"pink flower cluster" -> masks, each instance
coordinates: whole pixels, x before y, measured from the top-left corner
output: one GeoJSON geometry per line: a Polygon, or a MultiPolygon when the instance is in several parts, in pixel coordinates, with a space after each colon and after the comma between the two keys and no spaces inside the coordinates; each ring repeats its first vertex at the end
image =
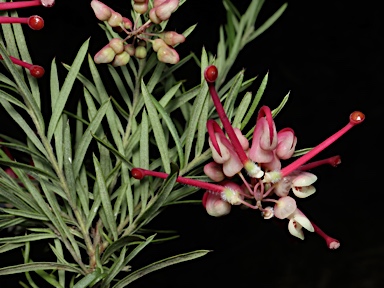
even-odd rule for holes
{"type": "MultiPolygon", "coordinates": [[[[34,15],[26,18],[24,17],[16,17],[0,16],[0,24],[13,24],[11,23],[27,24],[31,29],[36,30],[41,30],[44,26],[44,19],[37,15],[34,15]]],[[[27,1],[7,2],[0,3],[0,11],[7,10],[23,8],[37,6],[51,7],[55,5],[55,0],[31,0],[27,1]]],[[[29,70],[31,75],[36,78],[39,78],[43,76],[45,72],[43,67],[25,62],[14,57],[10,56],[11,61],[15,64],[23,67],[29,70]]],[[[3,58],[0,54],[0,60],[3,60],[3,58]]]]}
{"type": "Polygon", "coordinates": [[[104,21],[117,32],[123,32],[126,34],[125,38],[114,38],[97,53],[94,57],[95,63],[110,63],[114,66],[122,66],[127,64],[132,56],[141,59],[147,57],[147,43],[151,44],[153,49],[157,54],[159,61],[171,64],[175,64],[179,62],[179,55],[173,47],[185,41],[185,36],[172,31],[165,31],[158,33],[150,32],[150,27],[154,24],[158,24],[169,19],[171,15],[179,6],[179,0],[153,0],[153,7],[149,10],[149,0],[134,0],[133,9],[137,13],[137,17],[133,22],[129,19],[123,16],[98,0],[92,0],[91,5],[97,18],[102,21],[104,21]],[[138,27],[139,17],[143,17],[148,20],[142,25],[138,27]]]}
{"type": "MultiPolygon", "coordinates": [[[[340,156],[335,156],[330,158],[312,162],[307,162],[335,141],[354,126],[364,121],[365,117],[363,113],[356,111],[351,114],[348,123],[340,130],[302,156],[283,168],[280,160],[288,160],[294,155],[297,139],[292,128],[284,128],[277,132],[271,111],[267,106],[261,107],[258,113],[251,144],[238,128],[233,128],[225,112],[215,88],[215,81],[218,75],[217,68],[213,65],[206,68],[205,76],[213,102],[224,129],[215,121],[211,119],[207,121],[207,128],[213,161],[205,165],[204,170],[205,174],[217,184],[181,177],[177,177],[177,182],[202,188],[206,191],[203,197],[203,204],[208,214],[216,217],[225,215],[230,212],[233,205],[242,205],[260,211],[264,219],[270,219],[274,217],[288,220],[288,231],[294,236],[304,240],[303,228],[308,231],[317,233],[325,240],[329,249],[337,249],[340,245],[339,241],[327,235],[298,209],[295,198],[306,198],[317,191],[313,185],[318,178],[307,170],[326,164],[336,166],[340,163],[340,156]],[[246,174],[241,173],[244,169],[246,174]],[[289,196],[291,190],[293,195],[289,196]]],[[[166,178],[168,174],[139,168],[135,168],[131,171],[134,178],[141,179],[145,176],[150,176],[166,178]]]]}

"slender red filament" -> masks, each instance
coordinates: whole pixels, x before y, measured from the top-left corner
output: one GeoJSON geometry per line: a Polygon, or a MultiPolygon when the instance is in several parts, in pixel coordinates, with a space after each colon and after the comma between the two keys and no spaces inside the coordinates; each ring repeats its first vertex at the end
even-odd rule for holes
{"type": "Polygon", "coordinates": [[[287,166],[280,171],[281,177],[284,177],[288,175],[311,159],[330,145],[343,135],[353,127],[358,124],[364,121],[365,117],[363,113],[356,111],[350,115],[350,120],[348,124],[337,132],[321,143],[315,147],[310,151],[287,166]]]}
{"type": "MultiPolygon", "coordinates": [[[[220,193],[224,191],[226,187],[219,185],[215,184],[201,181],[184,177],[178,176],[176,180],[176,182],[183,184],[192,186],[208,190],[213,192],[217,192],[220,193]]],[[[165,179],[170,175],[166,173],[154,171],[140,168],[133,168],[131,171],[132,176],[136,179],[141,179],[145,177],[146,176],[151,176],[160,178],[165,179]]]]}

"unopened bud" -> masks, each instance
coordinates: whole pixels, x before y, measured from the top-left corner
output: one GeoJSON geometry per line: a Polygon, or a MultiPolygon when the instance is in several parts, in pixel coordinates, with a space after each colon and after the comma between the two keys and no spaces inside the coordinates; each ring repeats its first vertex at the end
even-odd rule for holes
{"type": "Polygon", "coordinates": [[[209,192],[205,192],[202,202],[208,214],[212,216],[217,217],[223,216],[229,214],[231,210],[231,205],[227,202],[223,200],[219,194],[209,192]]]}
{"type": "Polygon", "coordinates": [[[94,0],[91,2],[91,6],[97,18],[102,21],[106,21],[111,17],[112,13],[110,8],[106,5],[99,1],[95,0],[94,0]]]}
{"type": "Polygon", "coordinates": [[[123,40],[119,38],[114,38],[109,42],[109,46],[113,49],[116,54],[119,54],[123,52],[124,51],[124,47],[123,40]]]}
{"type": "Polygon", "coordinates": [[[124,51],[121,53],[116,55],[112,63],[111,63],[113,67],[123,66],[127,65],[130,59],[130,55],[126,52],[124,51]]]}
{"type": "Polygon", "coordinates": [[[135,49],[134,45],[130,44],[126,44],[124,47],[124,51],[126,51],[130,56],[134,56],[135,54],[135,49]]]}
{"type": "Polygon", "coordinates": [[[120,26],[123,21],[123,18],[121,14],[112,10],[112,14],[110,18],[108,20],[108,24],[112,27],[116,27],[120,26]]]}
{"type": "Polygon", "coordinates": [[[158,60],[162,62],[171,64],[175,64],[179,62],[179,56],[175,49],[168,47],[170,46],[163,46],[161,47],[160,47],[157,53],[158,60]]]}
{"type": "Polygon", "coordinates": [[[136,12],[140,14],[144,14],[148,9],[148,0],[134,0],[133,8],[136,12]]]}
{"type": "Polygon", "coordinates": [[[142,59],[146,57],[147,53],[146,47],[142,46],[138,46],[137,48],[136,46],[135,53],[135,57],[140,58],[138,59],[142,59]]]}
{"type": "Polygon", "coordinates": [[[158,52],[159,49],[164,46],[168,47],[166,43],[165,43],[163,39],[158,38],[158,39],[153,40],[152,43],[152,47],[155,52],[158,52]]]}
{"type": "Polygon", "coordinates": [[[94,62],[98,64],[103,63],[110,63],[114,58],[116,54],[112,48],[108,44],[99,51],[94,57],[94,62]]]}
{"type": "Polygon", "coordinates": [[[174,46],[177,44],[183,43],[185,41],[185,37],[183,35],[173,31],[168,31],[160,33],[160,38],[164,40],[165,43],[169,45],[174,46]]]}

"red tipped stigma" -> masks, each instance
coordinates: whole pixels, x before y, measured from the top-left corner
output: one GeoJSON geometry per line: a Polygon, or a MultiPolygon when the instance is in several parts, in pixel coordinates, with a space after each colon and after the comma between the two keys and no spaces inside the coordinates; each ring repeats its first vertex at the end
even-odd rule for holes
{"type": "Polygon", "coordinates": [[[212,65],[210,65],[205,69],[204,74],[205,79],[208,83],[212,83],[215,82],[218,76],[218,70],[216,66],[212,65]]]}
{"type": "Polygon", "coordinates": [[[33,76],[35,78],[41,78],[45,73],[45,72],[44,68],[38,65],[32,65],[29,69],[31,76],[33,76]]]}
{"type": "Polygon", "coordinates": [[[41,30],[44,26],[44,19],[37,15],[33,15],[28,18],[28,24],[31,29],[36,30],[41,30]]]}
{"type": "Polygon", "coordinates": [[[364,121],[365,117],[365,116],[362,112],[358,111],[356,111],[350,114],[350,123],[355,125],[358,124],[359,124],[364,121]]]}
{"type": "Polygon", "coordinates": [[[143,179],[145,175],[142,171],[142,169],[134,168],[131,171],[131,173],[132,177],[139,180],[143,179]]]}
{"type": "MultiPolygon", "coordinates": [[[[211,191],[220,193],[224,191],[225,189],[223,186],[215,184],[197,180],[178,176],[176,180],[176,182],[183,184],[192,186],[211,191]]],[[[170,175],[166,173],[154,171],[141,168],[133,168],[131,171],[131,175],[136,179],[140,180],[144,178],[146,176],[151,176],[159,178],[165,179],[170,175]]]]}

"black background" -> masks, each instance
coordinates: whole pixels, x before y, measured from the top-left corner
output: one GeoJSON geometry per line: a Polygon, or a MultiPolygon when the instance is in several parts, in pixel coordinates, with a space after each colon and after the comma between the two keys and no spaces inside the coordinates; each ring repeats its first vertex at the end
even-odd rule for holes
{"type": "MultiPolygon", "coordinates": [[[[306,233],[304,242],[289,235],[286,221],[264,221],[256,211],[236,209],[229,215],[220,219],[209,217],[200,205],[170,208],[152,223],[153,227],[178,230],[181,236],[178,240],[153,247],[143,252],[135,264],[139,267],[172,255],[197,249],[212,249],[212,253],[203,258],[155,272],[133,283],[131,287],[194,287],[198,285],[216,287],[365,287],[380,287],[384,279],[383,273],[384,245],[382,239],[382,172],[382,147],[378,134],[383,132],[381,116],[383,65],[383,23],[379,8],[365,2],[341,1],[288,1],[289,5],[282,17],[270,28],[242,51],[232,71],[234,73],[245,67],[245,77],[262,76],[269,71],[270,80],[261,103],[275,108],[290,90],[290,100],[276,119],[277,128],[292,127],[298,138],[297,149],[314,146],[345,125],[351,112],[359,110],[366,114],[365,122],[349,132],[320,155],[318,159],[341,154],[342,163],[338,168],[321,167],[315,171],[317,192],[311,198],[298,201],[299,207],[324,230],[341,241],[341,248],[331,252],[317,235],[306,233]]],[[[90,1],[58,1],[53,9],[31,8],[18,11],[22,15],[39,14],[46,20],[42,31],[26,31],[32,56],[36,63],[48,67],[52,59],[70,64],[81,44],[91,36],[90,51],[92,56],[108,42],[89,5],[90,1]]],[[[192,51],[199,55],[203,45],[209,51],[216,51],[219,26],[225,23],[225,12],[220,0],[188,0],[172,17],[168,27],[180,32],[198,22],[196,30],[177,50],[184,56],[192,51]]],[[[260,15],[258,23],[268,18],[285,1],[266,1],[260,15]]],[[[124,16],[129,16],[130,1],[110,1],[104,2],[124,16]]],[[[196,68],[187,67],[179,76],[196,81],[200,77],[196,68]]],[[[243,12],[250,1],[244,1],[234,4],[243,12]]],[[[42,79],[42,86],[48,87],[48,76],[42,79]]],[[[1,133],[7,133],[8,123],[0,128],[1,133]]],[[[260,82],[249,88],[255,93],[260,82]]],[[[71,97],[82,97],[80,91],[71,97]]]]}

